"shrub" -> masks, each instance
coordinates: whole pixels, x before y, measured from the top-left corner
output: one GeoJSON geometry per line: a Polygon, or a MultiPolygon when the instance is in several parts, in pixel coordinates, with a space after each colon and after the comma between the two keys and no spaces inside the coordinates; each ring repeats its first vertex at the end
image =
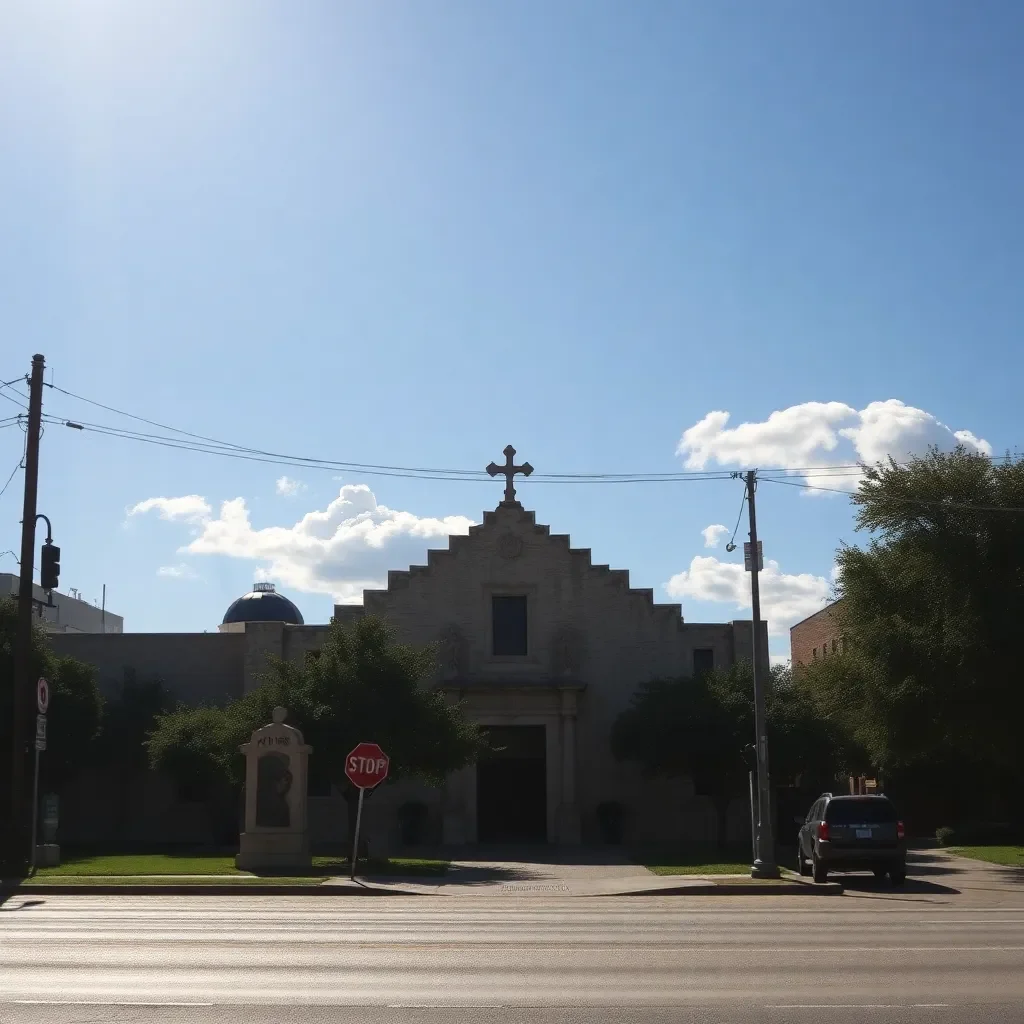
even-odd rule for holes
{"type": "Polygon", "coordinates": [[[943,847],[954,845],[956,834],[955,830],[947,825],[936,829],[935,837],[939,845],[943,847]]]}

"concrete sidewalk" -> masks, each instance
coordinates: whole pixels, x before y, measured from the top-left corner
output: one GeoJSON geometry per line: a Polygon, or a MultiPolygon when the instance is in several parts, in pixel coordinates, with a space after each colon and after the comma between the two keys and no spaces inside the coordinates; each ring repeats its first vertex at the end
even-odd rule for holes
{"type": "MultiPolygon", "coordinates": [[[[367,879],[364,884],[386,890],[393,885],[424,895],[451,896],[588,896],[697,894],[706,893],[723,895],[731,892],[787,894],[835,894],[842,891],[839,885],[818,886],[787,871],[781,881],[767,882],[752,879],[747,875],[686,875],[660,876],[629,860],[622,851],[612,848],[462,848],[431,850],[429,856],[448,860],[450,864],[447,874],[435,878],[367,879]]],[[[340,883],[348,879],[331,879],[340,883]]]]}

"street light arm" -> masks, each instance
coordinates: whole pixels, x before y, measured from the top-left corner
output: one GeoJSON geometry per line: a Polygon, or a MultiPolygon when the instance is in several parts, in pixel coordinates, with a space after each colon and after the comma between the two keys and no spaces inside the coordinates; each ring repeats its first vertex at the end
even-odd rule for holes
{"type": "Polygon", "coordinates": [[[42,514],[37,514],[35,518],[37,522],[41,519],[45,521],[47,526],[47,533],[46,544],[52,544],[52,527],[50,521],[46,515],[42,514]]]}

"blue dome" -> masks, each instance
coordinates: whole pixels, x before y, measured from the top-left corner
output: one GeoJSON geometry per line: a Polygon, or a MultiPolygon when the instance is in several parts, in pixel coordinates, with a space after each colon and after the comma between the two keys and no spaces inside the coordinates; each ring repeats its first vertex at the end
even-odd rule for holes
{"type": "Polygon", "coordinates": [[[273,583],[255,583],[252,591],[235,600],[226,611],[221,624],[264,621],[274,621],[300,625],[304,623],[303,617],[294,603],[282,595],[276,592],[273,583]]]}

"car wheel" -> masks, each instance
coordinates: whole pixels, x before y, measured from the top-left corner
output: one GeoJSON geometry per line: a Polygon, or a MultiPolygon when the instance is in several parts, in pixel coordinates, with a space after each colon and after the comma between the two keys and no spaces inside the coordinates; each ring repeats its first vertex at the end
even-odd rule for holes
{"type": "Polygon", "coordinates": [[[826,866],[818,859],[816,852],[812,857],[812,874],[814,883],[826,883],[828,872],[826,866]]]}
{"type": "Polygon", "coordinates": [[[904,885],[906,878],[906,872],[905,865],[899,865],[901,866],[891,868],[889,872],[890,879],[893,885],[900,886],[904,885]]]}
{"type": "Polygon", "coordinates": [[[797,870],[800,876],[808,876],[810,873],[810,868],[803,856],[802,851],[798,845],[797,854],[797,870]]]}

